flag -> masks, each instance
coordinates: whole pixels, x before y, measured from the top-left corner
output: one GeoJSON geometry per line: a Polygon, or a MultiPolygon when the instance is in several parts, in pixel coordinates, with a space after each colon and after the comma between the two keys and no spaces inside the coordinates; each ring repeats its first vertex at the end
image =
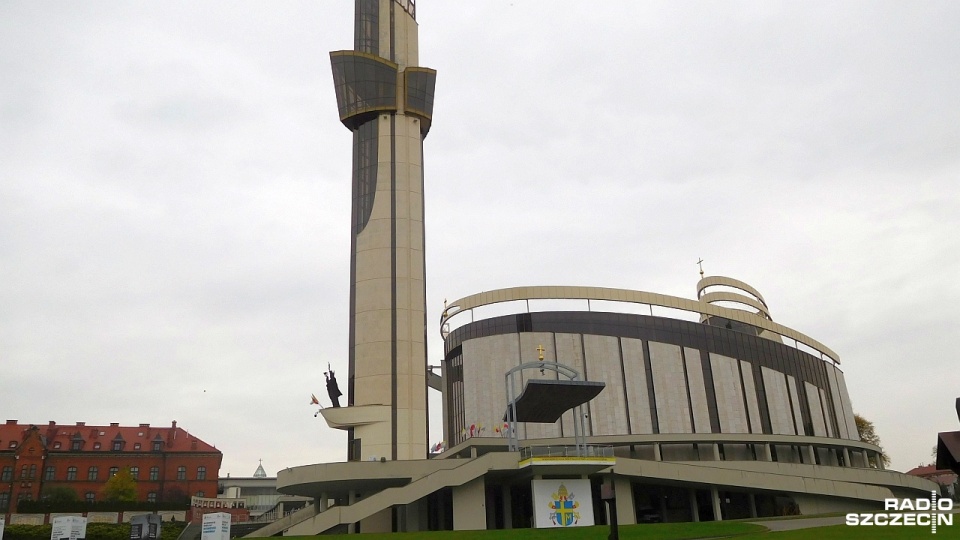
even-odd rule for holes
{"type": "Polygon", "coordinates": [[[317,397],[313,394],[311,394],[311,400],[310,404],[313,405],[319,405],[319,402],[317,397]]]}

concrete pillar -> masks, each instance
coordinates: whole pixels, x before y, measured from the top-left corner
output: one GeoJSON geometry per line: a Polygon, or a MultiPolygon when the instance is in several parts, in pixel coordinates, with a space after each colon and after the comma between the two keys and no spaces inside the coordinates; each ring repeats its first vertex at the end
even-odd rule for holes
{"type": "Polygon", "coordinates": [[[421,522],[421,516],[424,514],[419,507],[427,505],[425,499],[421,499],[406,505],[401,505],[400,511],[403,513],[404,519],[404,527],[402,532],[417,532],[426,527],[426,521],[421,522]]]}
{"type": "Polygon", "coordinates": [[[615,492],[615,503],[617,507],[618,524],[622,525],[631,525],[636,523],[636,513],[631,482],[628,478],[616,477],[613,479],[615,492]]]}
{"type": "Polygon", "coordinates": [[[750,515],[751,518],[757,518],[758,516],[756,505],[755,495],[753,493],[749,493],[748,496],[750,515]]]}
{"type": "Polygon", "coordinates": [[[763,461],[772,462],[772,455],[771,448],[770,444],[764,444],[760,446],[762,451],[761,456],[763,461]]]}
{"type": "Polygon", "coordinates": [[[843,466],[847,467],[851,467],[852,465],[850,458],[850,454],[848,448],[844,447],[842,449],[842,453],[844,465],[843,466]]]}
{"type": "Polygon", "coordinates": [[[328,505],[328,497],[327,493],[321,493],[319,498],[315,499],[314,503],[317,507],[319,512],[327,511],[328,505]]]}
{"type": "Polygon", "coordinates": [[[502,488],[502,496],[504,508],[503,512],[504,520],[504,529],[512,529],[512,499],[510,485],[504,485],[502,488]]]}
{"type": "Polygon", "coordinates": [[[711,445],[712,447],[713,460],[716,461],[720,461],[721,459],[720,455],[719,444],[715,443],[711,445]]]}
{"type": "Polygon", "coordinates": [[[699,508],[697,498],[697,489],[689,489],[689,503],[691,510],[691,517],[693,522],[699,522],[699,508]]]}
{"type": "Polygon", "coordinates": [[[813,465],[816,465],[816,460],[814,447],[811,445],[805,445],[803,448],[805,452],[806,456],[805,457],[806,463],[813,465]]]}
{"type": "Polygon", "coordinates": [[[393,532],[395,525],[394,518],[393,507],[389,507],[364,518],[360,522],[360,532],[365,533],[388,533],[393,532]]]}
{"type": "Polygon", "coordinates": [[[880,470],[884,470],[884,466],[881,453],[880,454],[879,452],[875,454],[875,457],[877,465],[877,469],[880,470]]]}
{"type": "Polygon", "coordinates": [[[713,509],[714,517],[714,521],[722,521],[722,513],[719,494],[718,489],[714,486],[711,490],[711,497],[713,509]]]}
{"type": "MultiPolygon", "coordinates": [[[[348,493],[348,499],[347,503],[350,505],[354,504],[357,500],[357,496],[356,491],[350,490],[348,493]]],[[[350,523],[347,527],[348,534],[353,534],[357,533],[356,523],[350,523]]]]}
{"type": "Polygon", "coordinates": [[[662,461],[661,447],[660,444],[654,444],[653,446],[654,456],[654,460],[657,461],[662,461]]]}
{"type": "Polygon", "coordinates": [[[454,487],[452,495],[453,501],[453,530],[485,530],[487,526],[485,503],[485,479],[481,477],[462,485],[454,487]]]}

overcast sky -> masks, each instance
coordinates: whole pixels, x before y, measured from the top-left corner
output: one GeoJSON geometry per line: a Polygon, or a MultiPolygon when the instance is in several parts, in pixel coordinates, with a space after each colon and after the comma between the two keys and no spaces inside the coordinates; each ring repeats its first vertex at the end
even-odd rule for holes
{"type": "MultiPolygon", "coordinates": [[[[444,301],[495,288],[548,284],[620,287],[694,298],[699,257],[707,274],[735,277],[761,290],[776,321],[820,340],[839,353],[855,410],[874,422],[897,470],[927,462],[938,431],[960,430],[952,402],[960,393],[956,314],[960,298],[960,4],[953,2],[709,2],[422,0],[418,2],[421,64],[438,70],[434,123],[425,145],[429,358],[439,364],[443,349],[436,324],[444,301]]],[[[0,415],[23,423],[178,424],[224,452],[221,475],[250,476],[261,458],[270,475],[287,466],[345,459],[345,436],[312,416],[311,392],[326,400],[322,374],[328,362],[346,376],[351,135],[338,121],[328,51],[352,48],[354,2],[346,0],[192,2],[44,2],[0,1],[0,415]]],[[[433,419],[431,443],[441,439],[439,418],[433,419]]]]}

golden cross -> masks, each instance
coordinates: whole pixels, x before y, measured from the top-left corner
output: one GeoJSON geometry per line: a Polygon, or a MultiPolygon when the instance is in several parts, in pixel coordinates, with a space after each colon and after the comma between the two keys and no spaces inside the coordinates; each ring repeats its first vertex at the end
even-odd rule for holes
{"type": "Polygon", "coordinates": [[[704,272],[702,267],[702,263],[704,262],[702,258],[700,258],[697,263],[699,267],[699,272],[702,279],[704,276],[704,272]]]}
{"type": "Polygon", "coordinates": [[[539,354],[539,360],[543,360],[544,358],[543,351],[544,353],[545,349],[541,343],[537,348],[536,350],[538,350],[539,354]]]}

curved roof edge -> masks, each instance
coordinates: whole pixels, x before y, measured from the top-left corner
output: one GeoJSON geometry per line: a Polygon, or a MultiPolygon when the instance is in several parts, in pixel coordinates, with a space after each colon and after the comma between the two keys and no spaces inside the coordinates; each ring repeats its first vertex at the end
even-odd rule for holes
{"type": "MultiPolygon", "coordinates": [[[[573,299],[600,300],[643,304],[682,310],[712,316],[716,316],[737,321],[779,334],[813,349],[834,362],[840,364],[839,355],[824,344],[813,338],[790,328],[746,311],[718,306],[695,300],[651,292],[600,287],[566,286],[524,286],[487,291],[461,298],[450,303],[446,306],[440,318],[440,328],[444,327],[450,319],[463,312],[487,305],[505,302],[538,299],[573,299]]],[[[746,289],[752,293],[752,287],[743,283],[746,289]]]]}

